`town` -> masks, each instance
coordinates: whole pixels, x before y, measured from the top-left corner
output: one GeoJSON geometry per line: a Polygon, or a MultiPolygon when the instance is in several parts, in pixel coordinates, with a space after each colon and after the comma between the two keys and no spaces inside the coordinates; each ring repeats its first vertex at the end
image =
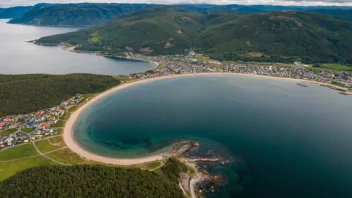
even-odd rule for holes
{"type": "Polygon", "coordinates": [[[251,74],[269,76],[311,80],[324,83],[334,84],[352,90],[352,73],[350,72],[327,70],[318,70],[316,71],[308,69],[307,66],[301,63],[297,62],[291,64],[269,63],[264,64],[256,63],[233,62],[227,63],[228,62],[222,63],[215,60],[197,60],[197,55],[193,52],[186,56],[160,56],[152,57],[129,53],[126,57],[133,59],[151,62],[155,62],[159,64],[159,66],[153,70],[142,73],[127,75],[131,79],[139,79],[180,74],[205,73],[210,73],[215,72],[251,74]]]}
{"type": "Polygon", "coordinates": [[[68,114],[69,110],[82,102],[83,96],[79,95],[62,102],[60,105],[50,108],[27,114],[16,115],[8,116],[0,118],[0,150],[4,150],[20,144],[37,141],[47,137],[58,135],[62,132],[64,126],[64,122],[63,120],[66,114],[68,114]]]}

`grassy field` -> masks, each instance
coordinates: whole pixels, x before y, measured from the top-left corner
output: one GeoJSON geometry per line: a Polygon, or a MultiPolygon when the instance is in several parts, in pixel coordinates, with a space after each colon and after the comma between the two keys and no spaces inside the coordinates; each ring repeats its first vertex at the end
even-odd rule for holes
{"type": "Polygon", "coordinates": [[[130,81],[131,79],[129,77],[125,76],[115,76],[114,78],[118,79],[120,81],[127,82],[125,81],[130,81]]]}
{"type": "Polygon", "coordinates": [[[9,129],[2,131],[0,131],[0,135],[2,135],[6,136],[11,134],[17,131],[17,128],[13,128],[15,129],[9,129]]]}
{"type": "Polygon", "coordinates": [[[15,161],[9,162],[0,162],[0,170],[2,170],[0,173],[0,181],[1,181],[9,177],[14,175],[18,172],[29,168],[35,167],[39,165],[56,165],[58,164],[42,156],[36,156],[38,157],[29,158],[15,161]]]}
{"type": "Polygon", "coordinates": [[[59,139],[56,138],[60,138],[62,139],[61,135],[60,137],[55,137],[54,142],[50,139],[46,139],[39,141],[35,142],[35,143],[37,147],[40,152],[45,153],[58,149],[64,147],[64,146],[62,142],[58,142],[59,139]],[[59,143],[54,143],[55,141],[59,143]]]}
{"type": "Polygon", "coordinates": [[[31,128],[22,127],[21,130],[22,132],[29,133],[33,132],[33,130],[35,129],[31,128]]]}
{"type": "Polygon", "coordinates": [[[64,146],[63,137],[62,136],[58,136],[56,137],[55,137],[48,139],[52,144],[56,144],[58,146],[64,146]]]}
{"type": "Polygon", "coordinates": [[[95,162],[86,160],[82,158],[75,153],[70,150],[71,149],[66,148],[66,149],[59,150],[55,152],[47,154],[47,156],[53,159],[66,164],[96,164],[95,162]]]}
{"type": "Polygon", "coordinates": [[[156,168],[161,166],[163,162],[161,161],[154,161],[156,162],[151,162],[146,164],[146,169],[151,170],[155,169],[156,168]]]}
{"type": "Polygon", "coordinates": [[[32,144],[28,143],[30,144],[24,144],[20,146],[17,146],[13,148],[0,152],[0,161],[10,160],[33,156],[39,155],[32,144]]]}
{"type": "Polygon", "coordinates": [[[93,43],[99,43],[101,41],[101,37],[98,32],[95,32],[92,34],[91,35],[90,41],[93,43]]]}
{"type": "Polygon", "coordinates": [[[210,57],[201,55],[197,56],[195,56],[195,60],[196,59],[199,61],[206,61],[210,60],[210,57]]]}
{"type": "Polygon", "coordinates": [[[345,71],[352,72],[352,67],[339,64],[335,64],[331,63],[333,64],[319,64],[319,67],[312,67],[314,66],[310,65],[309,69],[314,70],[330,70],[345,71]]]}
{"type": "Polygon", "coordinates": [[[55,128],[58,127],[64,127],[65,125],[65,123],[66,121],[62,119],[60,119],[56,124],[53,124],[50,126],[55,128]]]}
{"type": "Polygon", "coordinates": [[[71,114],[70,112],[66,111],[62,117],[59,119],[64,120],[68,120],[71,114]]]}
{"type": "MultiPolygon", "coordinates": [[[[58,165],[57,163],[38,154],[32,144],[26,144],[26,145],[15,147],[5,151],[0,152],[0,181],[1,181],[15,174],[20,171],[30,168],[42,165],[58,165]],[[13,159],[17,159],[19,160],[1,162],[7,160],[11,160],[13,159]],[[29,157],[29,158],[20,159],[18,158],[29,157]]],[[[87,161],[83,159],[68,149],[59,150],[46,155],[49,157],[61,162],[68,164],[92,164],[96,162],[87,161]]],[[[44,152],[50,151],[51,148],[47,145],[50,145],[47,140],[42,140],[44,141],[39,141],[37,145],[38,149],[44,152]]],[[[62,143],[59,139],[60,137],[51,138],[51,142],[60,144],[62,143]]]]}

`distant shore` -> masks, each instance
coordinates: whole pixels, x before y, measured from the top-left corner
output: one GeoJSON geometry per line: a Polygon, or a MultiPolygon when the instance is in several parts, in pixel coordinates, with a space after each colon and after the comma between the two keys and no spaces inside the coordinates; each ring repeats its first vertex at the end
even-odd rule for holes
{"type": "Polygon", "coordinates": [[[92,153],[84,149],[74,140],[73,133],[73,127],[76,121],[82,112],[96,102],[105,97],[120,90],[133,86],[140,84],[161,80],[186,76],[202,76],[225,75],[249,76],[256,77],[271,78],[283,80],[290,80],[311,83],[319,84],[324,86],[333,87],[337,89],[342,89],[341,87],[330,84],[300,79],[287,78],[257,75],[253,74],[229,73],[199,73],[197,74],[187,74],[167,76],[160,77],[141,80],[136,81],[120,85],[116,87],[110,89],[96,96],[83,105],[74,112],[72,113],[65,126],[64,129],[63,139],[69,149],[76,153],[85,159],[99,162],[108,164],[121,165],[133,165],[145,163],[154,161],[163,160],[163,155],[168,153],[157,154],[145,157],[135,158],[114,158],[102,156],[92,153]]]}

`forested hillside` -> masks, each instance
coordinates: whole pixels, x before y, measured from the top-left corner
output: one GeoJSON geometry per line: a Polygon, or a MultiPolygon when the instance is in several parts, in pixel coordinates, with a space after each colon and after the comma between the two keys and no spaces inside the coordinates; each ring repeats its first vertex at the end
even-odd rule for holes
{"type": "Polygon", "coordinates": [[[4,198],[29,197],[111,197],[156,198],[160,197],[167,198],[180,198],[184,197],[182,192],[179,188],[177,183],[171,181],[159,174],[147,170],[120,168],[103,166],[81,165],[77,166],[43,166],[37,167],[23,171],[8,179],[0,183],[0,195],[4,198]]]}
{"type": "Polygon", "coordinates": [[[26,13],[21,17],[10,20],[9,23],[22,24],[34,25],[55,26],[89,26],[101,24],[116,18],[121,15],[132,12],[153,6],[148,4],[99,4],[83,3],[81,4],[66,4],[51,6],[37,6],[26,13]]]}
{"type": "Polygon", "coordinates": [[[194,49],[199,52],[204,53],[216,59],[225,60],[288,62],[301,61],[307,63],[313,63],[318,62],[352,64],[352,23],[338,20],[323,14],[291,11],[273,12],[245,15],[219,12],[197,13],[188,12],[182,9],[168,6],[164,6],[144,10],[126,15],[106,24],[71,33],[45,37],[38,40],[37,44],[59,44],[63,42],[79,46],[76,50],[91,51],[100,51],[108,53],[119,53],[129,51],[151,55],[170,54],[182,54],[188,49],[194,49]]]}
{"type": "Polygon", "coordinates": [[[197,47],[214,58],[222,60],[269,61],[272,62],[289,62],[300,61],[308,63],[321,62],[329,62],[352,63],[352,23],[337,20],[325,15],[292,11],[285,12],[276,12],[256,14],[242,16],[236,19],[220,25],[207,28],[200,34],[197,40],[197,47]]]}
{"type": "Polygon", "coordinates": [[[8,19],[13,18],[20,17],[24,14],[33,7],[31,6],[20,6],[18,7],[4,8],[0,8],[0,19],[8,19]]]}
{"type": "Polygon", "coordinates": [[[54,75],[36,74],[31,74],[27,75],[0,75],[0,116],[12,114],[28,113],[42,109],[52,107],[69,98],[77,94],[78,93],[83,94],[101,92],[119,84],[119,81],[110,76],[87,74],[54,75]]]}

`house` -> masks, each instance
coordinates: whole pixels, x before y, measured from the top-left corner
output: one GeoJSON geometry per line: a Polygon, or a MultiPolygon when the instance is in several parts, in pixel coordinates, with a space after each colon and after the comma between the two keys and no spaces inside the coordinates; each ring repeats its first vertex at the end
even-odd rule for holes
{"type": "Polygon", "coordinates": [[[19,125],[19,123],[13,123],[9,126],[12,128],[17,128],[19,125]]]}
{"type": "Polygon", "coordinates": [[[27,123],[26,126],[27,129],[33,128],[33,124],[27,123]]]}
{"type": "Polygon", "coordinates": [[[21,144],[22,142],[22,138],[18,138],[16,142],[16,144],[21,144]]]}
{"type": "Polygon", "coordinates": [[[39,123],[38,129],[44,129],[50,127],[51,124],[49,123],[41,123],[40,125],[39,123]]]}

